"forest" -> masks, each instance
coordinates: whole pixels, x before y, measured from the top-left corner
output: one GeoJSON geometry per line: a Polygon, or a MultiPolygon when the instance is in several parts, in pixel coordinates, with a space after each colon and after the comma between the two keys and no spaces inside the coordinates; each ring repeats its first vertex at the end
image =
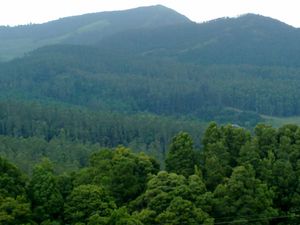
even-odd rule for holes
{"type": "MultiPolygon", "coordinates": [[[[3,157],[0,158],[0,223],[8,225],[23,224],[57,225],[61,224],[114,225],[151,225],[170,224],[174,225],[189,224],[207,224],[258,224],[299,224],[300,186],[300,172],[299,168],[300,156],[300,127],[293,125],[286,125],[277,129],[261,124],[256,126],[253,134],[248,130],[230,125],[219,125],[212,121],[207,128],[202,139],[202,144],[200,148],[195,147],[193,138],[186,132],[179,132],[172,138],[163,166],[154,158],[142,152],[137,153],[121,145],[115,148],[102,148],[97,146],[88,158],[88,163],[70,172],[57,172],[57,164],[46,158],[35,164],[30,173],[25,173],[12,163],[3,157]]],[[[52,148],[65,148],[57,142],[52,144],[52,148]]]]}
{"type": "Polygon", "coordinates": [[[233,18],[222,18],[198,24],[171,9],[159,5],[121,11],[96,13],[59,19],[42,24],[34,24],[12,27],[0,27],[0,224],[7,225],[203,225],[226,224],[249,225],[300,225],[300,127],[295,123],[300,117],[300,30],[271,18],[252,14],[248,14],[233,18]],[[277,126],[270,124],[273,118],[283,121],[288,118],[293,124],[277,126]]]}
{"type": "MultiPolygon", "coordinates": [[[[274,19],[258,15],[248,14],[235,18],[222,18],[199,24],[193,22],[177,12],[162,6],[154,6],[129,10],[86,15],[62,19],[43,24],[14,27],[0,27],[0,41],[4,43],[9,39],[19,49],[23,49],[21,38],[40,44],[7,61],[0,62],[0,98],[10,100],[55,102],[59,104],[66,104],[84,107],[94,111],[126,113],[147,113],[164,116],[191,117],[203,122],[216,121],[220,123],[234,123],[251,129],[259,122],[263,122],[263,115],[281,117],[300,116],[299,74],[299,46],[300,30],[274,19]]],[[[15,50],[6,45],[3,51],[12,51],[6,55],[13,54],[15,50]]]]}
{"type": "MultiPolygon", "coordinates": [[[[194,139],[198,138],[203,135],[204,130],[207,124],[196,120],[171,117],[156,116],[151,114],[130,114],[126,115],[118,113],[106,112],[94,112],[83,108],[79,108],[47,102],[45,103],[13,101],[0,101],[0,154],[18,164],[23,171],[30,172],[33,166],[43,157],[47,157],[59,165],[61,171],[68,171],[86,165],[89,154],[100,146],[111,148],[121,145],[131,148],[134,152],[143,151],[161,161],[164,161],[166,151],[172,136],[181,131],[189,132],[194,139]]],[[[200,146],[200,141],[196,141],[196,146],[200,146]]]]}

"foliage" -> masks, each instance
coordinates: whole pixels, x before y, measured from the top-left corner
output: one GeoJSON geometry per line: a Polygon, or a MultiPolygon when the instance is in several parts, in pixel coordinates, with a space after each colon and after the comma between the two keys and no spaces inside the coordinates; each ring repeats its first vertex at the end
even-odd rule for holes
{"type": "Polygon", "coordinates": [[[54,174],[53,170],[53,166],[49,160],[45,159],[34,168],[31,181],[30,180],[28,191],[29,189],[29,197],[31,201],[32,205],[33,215],[36,221],[41,222],[45,220],[51,220],[60,219],[61,215],[61,211],[63,207],[63,198],[60,192],[58,184],[57,178],[54,174]]]}
{"type": "Polygon", "coordinates": [[[159,164],[152,158],[142,153],[134,154],[128,149],[123,147],[118,147],[113,151],[109,149],[104,149],[91,155],[91,166],[87,170],[83,170],[74,180],[77,185],[82,183],[86,184],[88,183],[102,185],[107,188],[118,204],[123,204],[139,196],[144,190],[149,175],[157,173],[159,169],[159,164]]]}
{"type": "MultiPolygon", "coordinates": [[[[161,116],[157,116],[150,114],[126,114],[114,113],[107,111],[93,111],[82,108],[46,102],[44,103],[16,101],[0,101],[0,154],[17,164],[25,171],[31,172],[33,165],[39,162],[42,157],[47,157],[57,164],[56,171],[71,171],[87,165],[89,155],[93,152],[97,151],[100,147],[116,147],[120,144],[129,147],[135,151],[143,151],[163,162],[166,150],[171,139],[175,134],[182,130],[190,133],[193,138],[200,137],[206,124],[197,120],[193,120],[161,116]]],[[[199,145],[199,140],[194,144],[199,145]]]]}
{"type": "Polygon", "coordinates": [[[192,138],[186,133],[179,133],[178,135],[174,137],[171,143],[169,151],[166,158],[166,169],[168,172],[172,172],[186,176],[186,177],[193,174],[196,163],[194,148],[192,138]]]}
{"type": "Polygon", "coordinates": [[[47,44],[62,43],[40,48],[20,58],[0,64],[0,224],[83,225],[96,225],[227,224],[299,224],[300,200],[300,128],[295,125],[286,125],[276,129],[264,124],[256,124],[271,116],[296,116],[300,114],[299,49],[299,30],[265,17],[250,14],[231,19],[225,18],[201,24],[195,24],[173,11],[161,6],[157,6],[116,13],[103,13],[65,19],[45,24],[16,27],[0,27],[0,50],[4,46],[10,50],[0,52],[8,58],[21,52],[47,44]],[[203,128],[211,119],[227,126],[211,122],[203,136],[203,128]],[[202,137],[202,145],[197,141],[202,137]]]}
{"type": "Polygon", "coordinates": [[[9,162],[5,159],[1,157],[0,158],[0,196],[18,197],[16,196],[25,194],[26,189],[25,188],[26,182],[27,180],[25,175],[14,165],[9,162]]]}
{"type": "Polygon", "coordinates": [[[81,186],[75,187],[67,199],[64,208],[65,206],[64,212],[65,210],[64,217],[66,222],[70,224],[74,224],[79,222],[86,223],[92,215],[97,215],[103,217],[110,216],[114,208],[116,208],[115,204],[108,194],[107,194],[105,190],[99,186],[93,185],[79,185],[81,186]]]}
{"type": "Polygon", "coordinates": [[[19,195],[16,199],[11,197],[4,197],[0,196],[0,224],[10,225],[21,224],[33,224],[31,211],[29,202],[27,202],[25,198],[19,195]]]}
{"type": "Polygon", "coordinates": [[[102,149],[91,154],[89,162],[86,166],[75,171],[58,174],[54,172],[55,166],[51,161],[45,159],[34,167],[32,174],[28,178],[15,166],[1,157],[2,170],[0,176],[1,183],[0,206],[0,224],[20,224],[65,225],[63,224],[116,225],[204,224],[208,225],[222,223],[251,224],[261,225],[274,224],[299,224],[300,182],[299,162],[300,158],[300,128],[295,125],[287,125],[277,129],[261,124],[257,126],[253,135],[245,129],[229,125],[221,126],[212,122],[205,133],[199,157],[188,157],[190,153],[194,154],[193,141],[189,134],[181,132],[177,134],[170,145],[172,157],[168,156],[165,161],[168,169],[172,168],[172,172],[160,170],[158,162],[144,153],[133,153],[130,149],[120,146],[114,149],[102,149]],[[189,165],[193,165],[193,169],[187,174],[182,173],[188,168],[192,169],[189,165]],[[187,159],[189,163],[179,164],[187,159]],[[180,151],[187,152],[182,155],[180,151]]]}

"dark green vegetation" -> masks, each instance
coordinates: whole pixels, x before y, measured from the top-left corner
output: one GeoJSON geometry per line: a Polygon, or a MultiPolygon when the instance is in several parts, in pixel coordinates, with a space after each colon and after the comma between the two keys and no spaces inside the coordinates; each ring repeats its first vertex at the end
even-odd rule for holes
{"type": "Polygon", "coordinates": [[[296,118],[300,115],[300,30],[272,19],[252,14],[234,18],[223,18],[201,24],[193,23],[183,16],[162,6],[155,6],[119,12],[108,12],[67,18],[39,25],[0,28],[0,56],[3,60],[0,64],[0,224],[8,225],[23,224],[57,225],[62,224],[152,225],[249,224],[299,224],[300,182],[300,128],[294,125],[284,126],[278,129],[256,123],[272,119],[279,124],[288,121],[287,117],[296,118]],[[211,120],[230,125],[218,127],[215,122],[208,125],[211,120]]]}
{"type": "Polygon", "coordinates": [[[147,113],[169,116],[187,116],[206,121],[214,120],[222,123],[231,122],[246,127],[254,127],[257,122],[263,121],[261,114],[272,116],[295,116],[300,114],[299,74],[300,76],[299,48],[298,41],[300,37],[300,30],[272,19],[250,14],[235,18],[224,18],[201,24],[197,24],[169,9],[159,6],[126,11],[95,14],[68,18],[44,24],[0,29],[0,37],[6,37],[16,44],[13,40],[23,34],[42,39],[39,35],[47,35],[40,28],[50,32],[69,32],[69,29],[78,29],[82,26],[89,26],[88,32],[81,35],[73,31],[72,38],[59,42],[60,44],[40,48],[30,53],[26,52],[24,57],[0,64],[0,84],[1,96],[11,99],[49,101],[85,107],[94,110],[134,113],[147,113]],[[111,21],[109,27],[102,30],[90,25],[100,22],[104,19],[111,21]]]}
{"type": "Polygon", "coordinates": [[[192,137],[187,133],[181,131],[172,140],[166,159],[166,171],[160,170],[159,162],[143,153],[135,153],[124,147],[118,147],[114,149],[99,149],[90,155],[88,164],[81,168],[70,173],[62,173],[58,174],[54,171],[56,166],[46,158],[36,165],[29,177],[5,159],[0,157],[0,223],[5,225],[26,224],[77,224],[99,225],[103,224],[146,225],[156,225],[168,224],[172,225],[229,224],[259,225],[276,224],[299,224],[300,186],[300,127],[293,125],[287,125],[277,129],[264,125],[258,125],[253,135],[247,130],[230,125],[224,126],[219,126],[215,123],[211,123],[204,134],[201,149],[194,148],[192,137]]]}
{"type": "Polygon", "coordinates": [[[31,102],[26,103],[18,102],[0,102],[0,154],[11,160],[24,170],[30,172],[33,165],[43,157],[47,157],[57,164],[56,170],[60,171],[67,170],[73,170],[86,165],[89,154],[100,147],[115,147],[119,145],[127,146],[136,151],[144,151],[163,162],[165,153],[172,136],[183,130],[190,133],[195,138],[202,136],[205,124],[199,122],[194,120],[184,120],[179,118],[156,116],[148,114],[142,114],[126,115],[118,113],[104,112],[95,112],[84,109],[48,103],[42,104],[31,102]]]}

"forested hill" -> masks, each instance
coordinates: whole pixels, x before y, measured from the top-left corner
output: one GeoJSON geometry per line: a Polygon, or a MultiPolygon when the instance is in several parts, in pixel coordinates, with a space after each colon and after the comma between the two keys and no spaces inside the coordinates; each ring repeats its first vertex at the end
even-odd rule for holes
{"type": "Polygon", "coordinates": [[[43,47],[29,53],[24,57],[1,64],[0,71],[1,85],[1,95],[13,99],[17,97],[22,99],[52,101],[86,107],[93,110],[108,110],[133,113],[151,113],[159,115],[184,116],[192,116],[205,121],[232,122],[249,127],[262,120],[258,114],[274,116],[294,116],[300,114],[299,73],[300,59],[299,30],[274,19],[253,14],[249,14],[234,18],[223,18],[200,24],[192,23],[185,17],[163,6],[153,6],[118,12],[107,12],[68,18],[40,25],[11,28],[3,28],[0,37],[9,39],[18,50],[18,43],[10,39],[11,35],[19,36],[18,29],[25,29],[21,37],[43,41],[78,29],[85,32],[76,32],[61,41],[68,43],[80,43],[85,45],[69,45],[63,44],[43,47]],[[100,27],[99,22],[109,21],[109,26],[100,27]]]}
{"type": "Polygon", "coordinates": [[[119,11],[105,12],[95,13],[78,16],[68,17],[41,24],[34,24],[11,27],[0,27],[0,59],[5,60],[20,56],[27,52],[42,46],[61,43],[76,44],[93,44],[100,41],[102,38],[121,31],[142,28],[151,28],[175,24],[190,23],[189,19],[182,15],[166,7],[159,5],[156,6],[142,7],[134,9],[119,11]]]}
{"type": "MultiPolygon", "coordinates": [[[[0,29],[0,37],[4,38],[4,30],[16,31],[15,37],[34,38],[35,43],[50,44],[39,40],[70,32],[74,28],[85,32],[78,32],[59,40],[68,44],[47,45],[27,53],[23,57],[0,63],[0,130],[2,135],[9,136],[9,142],[21,142],[20,138],[36,138],[49,142],[61,136],[66,137],[67,142],[89,143],[109,147],[115,147],[119,144],[130,146],[136,151],[144,150],[162,160],[171,136],[180,130],[187,131],[199,139],[206,124],[213,120],[223,124],[230,123],[252,129],[267,116],[287,117],[300,115],[300,71],[299,30],[271,18],[250,14],[235,18],[223,18],[200,24],[193,23],[183,16],[161,5],[118,12],[107,12],[63,19],[39,25],[0,29]],[[99,24],[90,26],[95,21],[110,21],[110,25],[101,28],[99,24]],[[17,29],[25,29],[22,36],[17,29]],[[71,122],[69,118],[75,118],[77,123],[71,122]],[[39,107],[30,107],[33,102],[39,107]],[[32,31],[24,32],[27,28],[32,31]],[[52,106],[58,109],[53,111],[52,106]],[[163,128],[160,133],[160,124],[163,128]]],[[[6,38],[12,45],[1,42],[8,50],[10,57],[14,54],[9,45],[23,52],[17,39],[9,38],[8,32],[6,38]]],[[[10,159],[23,159],[24,154],[16,151],[12,155],[2,151],[10,159]]],[[[38,156],[27,160],[35,162],[42,156],[53,156],[46,150],[38,156]]],[[[78,162],[71,157],[66,159],[72,167],[78,167],[78,162]]],[[[87,151],[80,158],[86,159],[87,151]]],[[[78,156],[83,152],[79,149],[78,156]]]]}
{"type": "Polygon", "coordinates": [[[158,5],[121,11],[105,12],[89,14],[64,18],[46,23],[11,27],[0,27],[0,60],[6,60],[21,56],[25,53],[42,46],[54,44],[69,44],[94,45],[114,51],[120,52],[145,54],[160,57],[165,56],[175,58],[181,61],[205,64],[247,64],[264,65],[299,66],[299,48],[298,41],[300,37],[300,30],[271,18],[253,14],[246,14],[236,18],[222,18],[198,24],[192,22],[184,16],[168,8],[158,5]]]}
{"type": "Polygon", "coordinates": [[[199,64],[243,64],[277,66],[300,66],[299,55],[300,57],[300,46],[298,43],[300,39],[300,30],[274,19],[254,14],[248,14],[235,18],[222,18],[199,24],[193,23],[175,25],[161,28],[159,27],[151,29],[141,29],[134,31],[126,31],[110,37],[100,42],[99,46],[114,50],[120,52],[133,52],[145,55],[151,55],[157,57],[165,56],[177,59],[183,62],[190,62],[199,64]]]}
{"type": "Polygon", "coordinates": [[[178,60],[165,57],[144,56],[133,54],[120,53],[93,47],[62,45],[41,48],[25,57],[2,64],[0,68],[1,88],[1,96],[13,99],[17,97],[26,100],[47,100],[87,107],[93,110],[108,110],[133,113],[140,112],[152,113],[160,115],[185,116],[193,116],[205,121],[216,120],[220,122],[228,122],[237,123],[243,126],[253,126],[261,120],[258,114],[264,114],[272,116],[295,116],[300,114],[300,100],[299,85],[300,69],[296,67],[289,68],[284,66],[263,66],[238,64],[234,65],[220,65],[214,64],[208,65],[182,62],[178,60]]]}
{"type": "Polygon", "coordinates": [[[258,15],[249,14],[235,18],[223,18],[201,24],[193,23],[185,17],[163,6],[154,6],[118,12],[106,12],[62,19],[44,24],[23,26],[13,28],[5,27],[0,28],[0,57],[7,60],[0,63],[0,224],[11,225],[21,224],[62,225],[163,225],[225,224],[266,225],[299,224],[300,186],[300,127],[296,125],[286,125],[277,129],[261,123],[268,117],[300,117],[300,30],[276,20],[258,15]]]}

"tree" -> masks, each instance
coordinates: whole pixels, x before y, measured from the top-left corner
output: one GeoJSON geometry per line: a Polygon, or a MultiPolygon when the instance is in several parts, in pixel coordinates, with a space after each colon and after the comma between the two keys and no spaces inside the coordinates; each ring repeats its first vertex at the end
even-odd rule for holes
{"type": "Polygon", "coordinates": [[[189,190],[186,178],[182,175],[178,175],[174,173],[168,173],[165,171],[160,171],[157,175],[153,175],[151,179],[148,181],[146,190],[143,194],[133,201],[131,203],[129,207],[136,211],[139,211],[137,217],[141,219],[142,222],[147,222],[151,223],[155,217],[167,209],[171,202],[175,197],[180,196],[186,198],[189,196],[189,190]]]}
{"type": "Polygon", "coordinates": [[[165,171],[161,171],[157,175],[153,175],[147,184],[147,188],[145,192],[130,204],[131,209],[135,210],[134,215],[142,222],[146,225],[159,224],[201,224],[204,222],[211,225],[208,221],[212,221],[205,210],[210,210],[208,203],[210,202],[208,196],[205,196],[206,189],[203,181],[199,175],[191,175],[188,179],[181,175],[173,173],[168,173],[165,171]],[[202,210],[203,206],[204,210],[202,210]]]}
{"type": "Polygon", "coordinates": [[[144,191],[147,181],[149,175],[157,173],[159,169],[159,164],[152,158],[142,153],[136,154],[131,152],[131,150],[120,146],[115,149],[103,149],[95,153],[91,157],[91,166],[83,171],[79,172],[79,177],[75,178],[75,183],[81,184],[80,183],[101,185],[107,189],[116,200],[116,203],[121,205],[137,197],[144,191]]]}
{"type": "Polygon", "coordinates": [[[259,152],[259,150],[257,147],[257,146],[250,142],[247,142],[241,149],[239,153],[239,156],[237,160],[239,165],[244,165],[251,164],[257,171],[259,168],[260,163],[261,165],[261,160],[259,152]]]}
{"type": "Polygon", "coordinates": [[[267,157],[269,153],[267,152],[273,151],[275,150],[277,146],[276,136],[276,130],[270,126],[262,124],[260,124],[255,127],[255,136],[257,147],[258,147],[261,158],[263,158],[267,157]]]}
{"type": "Polygon", "coordinates": [[[251,165],[247,165],[243,166],[239,166],[234,169],[232,174],[225,184],[219,184],[214,193],[215,197],[214,212],[214,218],[222,218],[221,221],[230,221],[243,224],[268,224],[272,217],[277,216],[277,211],[273,207],[273,199],[274,195],[273,191],[269,189],[267,185],[263,183],[255,177],[255,171],[251,165]],[[257,218],[263,218],[257,221],[256,220],[257,218]]]}
{"type": "Polygon", "coordinates": [[[228,151],[230,157],[229,159],[229,163],[230,167],[235,167],[237,164],[237,159],[239,155],[241,149],[245,144],[251,140],[251,137],[250,132],[243,128],[232,126],[234,125],[228,124],[230,125],[222,126],[221,128],[222,138],[223,136],[222,141],[224,145],[228,151]]]}
{"type": "Polygon", "coordinates": [[[209,214],[211,214],[213,202],[213,196],[212,192],[208,191],[205,185],[205,183],[203,179],[199,170],[198,174],[191,175],[188,179],[189,195],[188,201],[189,200],[194,203],[195,207],[199,208],[205,212],[209,214]]]}
{"type": "Polygon", "coordinates": [[[202,143],[204,147],[208,145],[208,144],[215,143],[221,140],[222,136],[222,134],[216,122],[211,122],[205,131],[205,132],[202,139],[202,143]]]}
{"type": "Polygon", "coordinates": [[[32,216],[30,208],[30,203],[26,201],[25,197],[20,196],[15,199],[11,197],[4,197],[0,196],[0,224],[10,225],[23,224],[31,224],[33,223],[32,218],[32,216]]]}
{"type": "Polygon", "coordinates": [[[81,185],[74,188],[70,195],[68,197],[65,204],[64,211],[64,216],[67,223],[73,224],[81,222],[82,223],[87,223],[90,217],[94,215],[98,215],[100,217],[109,217],[116,206],[113,200],[103,188],[99,186],[93,185],[81,185]]]}
{"type": "Polygon", "coordinates": [[[156,220],[158,224],[173,225],[196,225],[200,224],[209,225],[213,225],[213,219],[209,217],[208,213],[203,212],[201,208],[196,208],[193,203],[187,200],[185,200],[180,197],[177,197],[173,199],[168,208],[157,217],[156,220]]]}
{"type": "Polygon", "coordinates": [[[19,195],[24,195],[26,190],[25,190],[27,178],[26,177],[18,168],[9,162],[5,159],[1,157],[0,158],[0,196],[5,196],[16,197],[19,195]]]}
{"type": "Polygon", "coordinates": [[[207,189],[213,191],[217,185],[223,182],[226,177],[230,176],[232,169],[229,164],[230,160],[230,156],[227,149],[222,141],[218,141],[215,143],[208,143],[205,147],[203,154],[204,161],[203,165],[204,177],[207,189]]]}
{"type": "Polygon", "coordinates": [[[146,155],[142,153],[138,154],[133,154],[128,148],[120,147],[115,150],[114,155],[112,160],[111,179],[110,188],[114,196],[119,203],[124,203],[139,196],[139,194],[143,192],[145,188],[148,176],[148,175],[157,173],[159,168],[159,164],[153,159],[146,155]]]}
{"type": "Polygon", "coordinates": [[[172,140],[169,151],[167,155],[165,163],[166,165],[166,169],[168,172],[172,172],[183,175],[186,177],[193,174],[195,165],[196,165],[195,154],[193,147],[193,141],[189,134],[184,132],[180,132],[182,133],[177,134],[172,140]]]}
{"type": "Polygon", "coordinates": [[[118,209],[115,209],[109,217],[104,217],[106,218],[101,217],[97,214],[94,215],[89,218],[89,220],[88,225],[143,225],[138,219],[128,214],[126,207],[122,207],[118,209]]]}
{"type": "Polygon", "coordinates": [[[32,203],[33,214],[36,221],[41,222],[47,220],[59,220],[61,216],[63,207],[63,198],[60,192],[58,183],[57,178],[54,174],[53,169],[53,165],[48,159],[44,159],[40,164],[36,165],[33,171],[32,178],[29,185],[29,196],[32,203]]]}

